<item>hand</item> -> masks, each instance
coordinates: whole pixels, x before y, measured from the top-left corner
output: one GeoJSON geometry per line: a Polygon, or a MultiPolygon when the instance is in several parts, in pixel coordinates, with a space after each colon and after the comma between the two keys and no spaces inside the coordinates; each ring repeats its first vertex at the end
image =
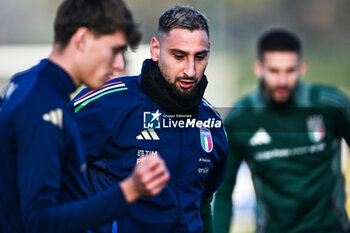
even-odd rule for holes
{"type": "Polygon", "coordinates": [[[120,185],[126,200],[128,203],[132,203],[142,196],[154,196],[158,194],[166,185],[170,177],[170,175],[164,161],[157,155],[152,155],[148,156],[145,156],[140,159],[139,163],[135,166],[133,171],[131,175],[121,182],[120,185]]]}

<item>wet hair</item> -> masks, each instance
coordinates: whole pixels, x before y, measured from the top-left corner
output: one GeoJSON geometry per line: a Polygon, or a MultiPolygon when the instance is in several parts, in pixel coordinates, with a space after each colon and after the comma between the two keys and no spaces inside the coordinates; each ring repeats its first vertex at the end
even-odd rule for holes
{"type": "Polygon", "coordinates": [[[291,32],[288,31],[283,29],[274,29],[269,31],[262,35],[258,41],[257,47],[259,60],[262,61],[265,52],[276,51],[296,52],[300,59],[302,52],[302,48],[300,40],[296,35],[291,32]]]}
{"type": "Polygon", "coordinates": [[[209,38],[209,29],[206,17],[200,12],[196,10],[189,6],[174,6],[168,10],[163,13],[159,19],[158,26],[158,33],[167,33],[173,29],[178,28],[183,29],[187,29],[191,31],[198,30],[205,30],[209,38]]]}
{"type": "Polygon", "coordinates": [[[54,24],[54,42],[60,45],[63,49],[66,47],[74,33],[81,27],[86,27],[97,37],[104,35],[111,34],[120,31],[125,33],[129,45],[133,50],[137,47],[141,40],[142,36],[138,26],[134,21],[132,14],[126,5],[122,0],[65,0],[58,8],[54,24]]]}

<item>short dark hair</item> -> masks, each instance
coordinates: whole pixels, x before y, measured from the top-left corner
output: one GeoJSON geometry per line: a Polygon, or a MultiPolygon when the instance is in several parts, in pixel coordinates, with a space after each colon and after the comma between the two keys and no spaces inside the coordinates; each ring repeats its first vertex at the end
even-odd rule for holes
{"type": "Polygon", "coordinates": [[[173,29],[178,28],[187,29],[191,31],[196,30],[202,29],[200,30],[205,30],[209,38],[209,29],[206,17],[200,12],[196,10],[189,6],[174,6],[168,10],[163,13],[159,19],[158,26],[158,32],[167,33],[173,29]]]}
{"type": "Polygon", "coordinates": [[[288,51],[295,52],[297,53],[299,57],[301,57],[302,49],[301,43],[299,38],[293,33],[283,29],[273,29],[263,34],[258,41],[258,57],[262,62],[264,53],[270,51],[288,51]]]}
{"type": "Polygon", "coordinates": [[[72,36],[79,27],[86,27],[94,33],[96,37],[108,34],[112,34],[118,31],[121,31],[125,33],[128,43],[132,49],[136,48],[140,42],[142,35],[137,24],[134,21],[132,14],[126,5],[122,0],[65,0],[58,9],[54,25],[54,42],[60,44],[63,49],[67,46],[72,36]]]}

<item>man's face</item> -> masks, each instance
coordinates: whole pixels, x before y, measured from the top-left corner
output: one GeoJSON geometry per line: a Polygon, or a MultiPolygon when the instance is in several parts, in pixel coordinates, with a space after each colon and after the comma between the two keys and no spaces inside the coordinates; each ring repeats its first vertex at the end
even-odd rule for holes
{"type": "Polygon", "coordinates": [[[202,30],[196,30],[192,31],[185,29],[176,28],[165,34],[160,34],[159,38],[153,38],[151,44],[151,54],[153,61],[158,62],[159,68],[165,80],[171,87],[175,94],[185,97],[189,97],[193,96],[198,88],[198,84],[202,77],[208,63],[210,47],[210,43],[206,31],[202,30]]]}
{"type": "Polygon", "coordinates": [[[298,54],[295,52],[273,51],[269,52],[265,52],[263,56],[263,61],[255,63],[254,68],[255,73],[258,77],[262,79],[264,91],[264,94],[269,98],[278,103],[283,103],[289,100],[300,77],[305,73],[306,69],[306,63],[300,62],[298,54]]]}
{"type": "Polygon", "coordinates": [[[118,31],[112,34],[104,35],[97,37],[91,33],[88,34],[84,45],[85,47],[81,57],[80,68],[80,81],[92,89],[101,88],[106,81],[112,77],[115,72],[119,72],[124,71],[125,67],[124,53],[126,49],[127,45],[127,41],[124,32],[118,31]]]}

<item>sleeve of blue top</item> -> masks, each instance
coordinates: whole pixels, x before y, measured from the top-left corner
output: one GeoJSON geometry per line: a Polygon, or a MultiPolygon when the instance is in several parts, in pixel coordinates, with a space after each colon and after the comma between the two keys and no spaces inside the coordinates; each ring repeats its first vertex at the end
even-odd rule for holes
{"type": "Polygon", "coordinates": [[[226,167],[226,156],[225,158],[219,161],[214,167],[211,172],[210,176],[209,176],[206,184],[206,188],[203,194],[202,193],[202,198],[206,199],[213,195],[213,194],[222,182],[224,178],[226,167]]]}
{"type": "Polygon", "coordinates": [[[64,161],[62,154],[65,153],[63,145],[65,140],[61,131],[52,125],[46,124],[43,121],[30,119],[22,114],[16,114],[23,116],[19,119],[14,118],[14,133],[17,137],[18,149],[18,164],[17,179],[22,217],[25,229],[27,233],[35,232],[40,233],[54,232],[61,233],[80,232],[108,222],[126,213],[127,205],[123,193],[118,185],[94,196],[81,200],[60,204],[57,197],[60,196],[62,169],[61,165],[64,161]]]}
{"type": "Polygon", "coordinates": [[[225,175],[226,163],[227,156],[228,150],[228,144],[227,140],[226,135],[223,129],[219,129],[216,135],[218,140],[216,140],[215,149],[218,159],[215,163],[213,168],[208,178],[206,183],[206,187],[204,193],[202,194],[202,198],[207,198],[211,197],[218,187],[219,187],[223,180],[225,175]]]}

